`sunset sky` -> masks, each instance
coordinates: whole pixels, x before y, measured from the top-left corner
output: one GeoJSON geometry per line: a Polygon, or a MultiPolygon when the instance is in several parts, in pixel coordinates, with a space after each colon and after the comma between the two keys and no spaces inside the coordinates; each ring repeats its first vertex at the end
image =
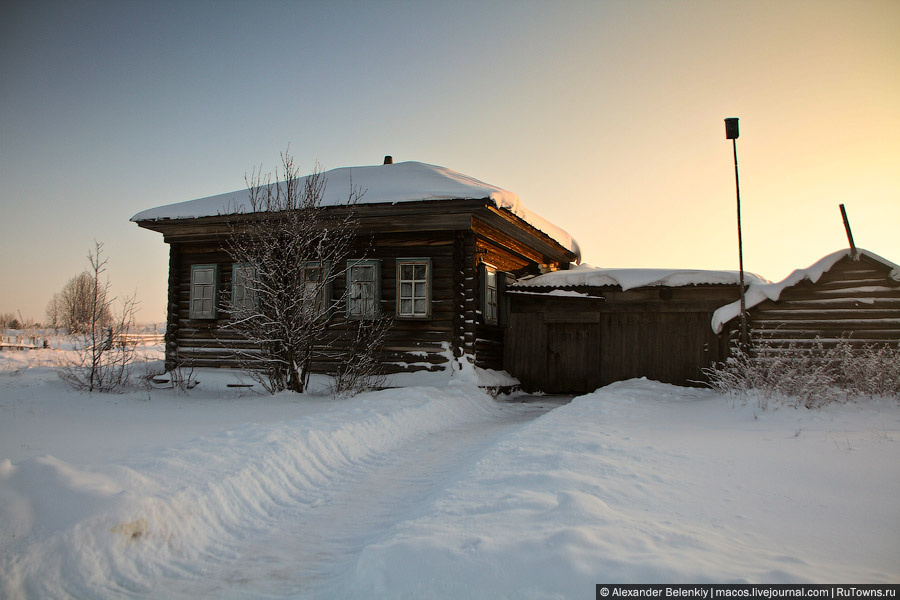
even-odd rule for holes
{"type": "Polygon", "coordinates": [[[738,268],[732,143],[725,139],[723,118],[740,117],[739,154],[746,268],[775,281],[847,245],[838,205],[846,204],[857,245],[900,264],[900,1],[779,1],[385,2],[60,2],[5,0],[0,8],[0,309],[42,321],[49,298],[85,266],[94,239],[105,242],[114,290],[120,295],[137,291],[143,321],[164,321],[168,248],[159,234],[140,229],[128,219],[143,209],[244,188],[244,175],[257,165],[271,171],[288,143],[302,171],[381,163],[383,155],[444,166],[518,193],[527,207],[570,232],[579,241],[586,263],[608,267],[738,268]]]}

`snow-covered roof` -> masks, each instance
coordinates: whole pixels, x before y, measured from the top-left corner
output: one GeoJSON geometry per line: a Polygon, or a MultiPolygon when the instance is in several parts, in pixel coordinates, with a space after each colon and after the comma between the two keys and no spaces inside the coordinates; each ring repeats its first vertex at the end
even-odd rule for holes
{"type": "MultiPolygon", "coordinates": [[[[335,206],[347,203],[352,188],[364,193],[358,201],[362,204],[391,203],[437,200],[472,199],[490,199],[497,208],[504,209],[522,219],[580,257],[579,245],[567,232],[527,209],[516,194],[444,167],[410,161],[395,164],[339,168],[326,171],[322,174],[326,181],[322,202],[322,206],[335,206]]],[[[152,221],[172,219],[184,219],[249,212],[248,191],[244,190],[237,191],[148,209],[134,215],[130,221],[152,221]]]]}
{"type": "MultiPolygon", "coordinates": [[[[600,268],[583,264],[571,269],[551,272],[514,284],[514,288],[531,287],[542,287],[557,288],[587,286],[618,286],[624,291],[635,288],[648,286],[671,287],[712,284],[737,285],[740,280],[739,271],[728,271],[685,269],[617,268],[600,268]]],[[[757,275],[745,272],[745,281],[764,283],[768,281],[757,275]]]]}
{"type": "MultiPolygon", "coordinates": [[[[826,256],[807,268],[795,270],[782,281],[775,283],[752,283],[748,288],[745,295],[746,308],[748,309],[759,304],[767,299],[777,301],[784,290],[806,280],[815,283],[838,262],[842,259],[851,255],[851,249],[845,249],[833,253],[826,256]]],[[[714,331],[719,334],[726,323],[740,316],[740,301],[739,300],[720,308],[714,312],[711,324],[714,331]]],[[[893,263],[867,250],[857,249],[858,255],[867,257],[883,264],[891,269],[890,277],[900,282],[900,266],[893,263]]]]}

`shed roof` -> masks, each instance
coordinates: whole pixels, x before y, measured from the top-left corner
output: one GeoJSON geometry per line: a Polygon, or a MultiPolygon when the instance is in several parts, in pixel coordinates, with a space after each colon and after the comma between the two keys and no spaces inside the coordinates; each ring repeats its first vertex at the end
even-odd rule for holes
{"type": "MultiPolygon", "coordinates": [[[[583,264],[571,269],[551,272],[515,283],[513,288],[560,288],[584,286],[589,287],[618,286],[624,291],[640,287],[677,287],[695,285],[738,285],[740,280],[739,271],[720,270],[631,268],[605,268],[593,267],[587,264],[583,264]]],[[[745,281],[767,283],[765,279],[757,275],[745,272],[745,281]]]]}
{"type": "MultiPolygon", "coordinates": [[[[571,251],[580,259],[580,250],[576,240],[567,232],[526,208],[516,194],[444,167],[419,162],[409,161],[395,164],[337,168],[322,173],[326,183],[322,201],[322,206],[335,206],[347,203],[353,188],[363,194],[357,202],[364,204],[412,202],[418,201],[478,199],[490,200],[497,208],[506,210],[552,238],[563,247],[571,251]]],[[[130,219],[134,222],[185,219],[249,212],[249,194],[245,189],[238,191],[161,206],[139,212],[130,219]]]]}
{"type": "MultiPolygon", "coordinates": [[[[774,283],[763,282],[750,284],[745,295],[746,309],[751,308],[766,300],[777,301],[784,290],[806,280],[815,283],[827,272],[841,260],[851,256],[851,249],[844,249],[827,255],[805,269],[797,269],[780,282],[774,283]]],[[[736,301],[720,308],[714,313],[711,324],[714,331],[719,334],[726,323],[740,316],[740,301],[736,301]]],[[[900,282],[900,266],[864,249],[857,249],[858,256],[863,256],[880,263],[890,270],[889,277],[900,282]]]]}

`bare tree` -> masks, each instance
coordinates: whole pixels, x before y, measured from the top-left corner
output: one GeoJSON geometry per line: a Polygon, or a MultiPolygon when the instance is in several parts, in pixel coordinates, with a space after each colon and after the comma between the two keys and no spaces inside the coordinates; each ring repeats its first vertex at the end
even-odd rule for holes
{"type": "Polygon", "coordinates": [[[73,280],[79,280],[78,293],[83,295],[84,322],[80,323],[73,355],[61,368],[60,377],[75,388],[87,391],[113,391],[128,383],[134,356],[134,346],[128,343],[127,334],[133,324],[137,306],[134,295],[123,300],[121,313],[113,319],[112,306],[115,299],[110,297],[110,285],[108,280],[100,280],[104,275],[108,261],[103,255],[103,244],[95,241],[95,248],[88,256],[91,269],[73,280]]]}
{"type": "Polygon", "coordinates": [[[47,327],[57,330],[60,326],[60,298],[58,292],[51,297],[51,299],[46,306],[47,327]]]}
{"type": "Polygon", "coordinates": [[[71,334],[80,334],[90,331],[92,319],[98,318],[106,327],[112,322],[112,315],[109,309],[111,303],[106,302],[107,289],[103,286],[97,288],[95,274],[85,271],[72,277],[63,287],[60,292],[54,295],[47,307],[47,317],[58,325],[67,328],[71,334]],[[103,312],[97,316],[92,313],[96,305],[103,308],[103,312]]]}
{"type": "Polygon", "coordinates": [[[0,313],[0,329],[19,329],[21,326],[20,320],[16,316],[14,313],[0,313]]]}
{"type": "MultiPolygon", "coordinates": [[[[346,275],[346,259],[361,258],[366,249],[359,246],[359,223],[354,207],[361,195],[355,188],[348,190],[347,204],[335,209],[325,209],[322,205],[326,182],[319,169],[301,179],[290,155],[281,153],[281,172],[264,176],[257,169],[248,177],[249,213],[237,217],[229,243],[229,252],[234,263],[232,300],[226,305],[232,316],[229,326],[248,342],[247,348],[236,350],[242,369],[271,393],[286,390],[303,393],[307,388],[314,360],[330,359],[338,364],[350,358],[340,352],[352,352],[353,345],[333,332],[334,315],[346,305],[346,291],[338,297],[334,296],[335,282],[346,275]]],[[[380,325],[347,327],[348,331],[379,331],[388,326],[379,318],[380,325]]],[[[373,338],[364,352],[377,351],[377,340],[373,338]]]]}

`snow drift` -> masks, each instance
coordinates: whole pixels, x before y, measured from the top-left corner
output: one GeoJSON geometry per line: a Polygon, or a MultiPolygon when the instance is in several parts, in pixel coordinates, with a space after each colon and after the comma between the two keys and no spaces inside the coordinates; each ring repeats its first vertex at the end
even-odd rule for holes
{"type": "Polygon", "coordinates": [[[271,526],[285,509],[298,504],[312,506],[321,501],[322,490],[334,485],[356,466],[391,451],[413,437],[426,435],[452,424],[483,419],[496,409],[490,398],[474,390],[419,388],[372,393],[334,405],[334,409],[297,421],[263,425],[248,424],[172,448],[111,465],[77,466],[47,455],[12,464],[8,459],[0,462],[0,533],[4,542],[0,570],[4,597],[118,597],[151,592],[158,578],[192,579],[201,576],[190,566],[207,554],[226,558],[232,554],[231,541],[271,526]]]}

